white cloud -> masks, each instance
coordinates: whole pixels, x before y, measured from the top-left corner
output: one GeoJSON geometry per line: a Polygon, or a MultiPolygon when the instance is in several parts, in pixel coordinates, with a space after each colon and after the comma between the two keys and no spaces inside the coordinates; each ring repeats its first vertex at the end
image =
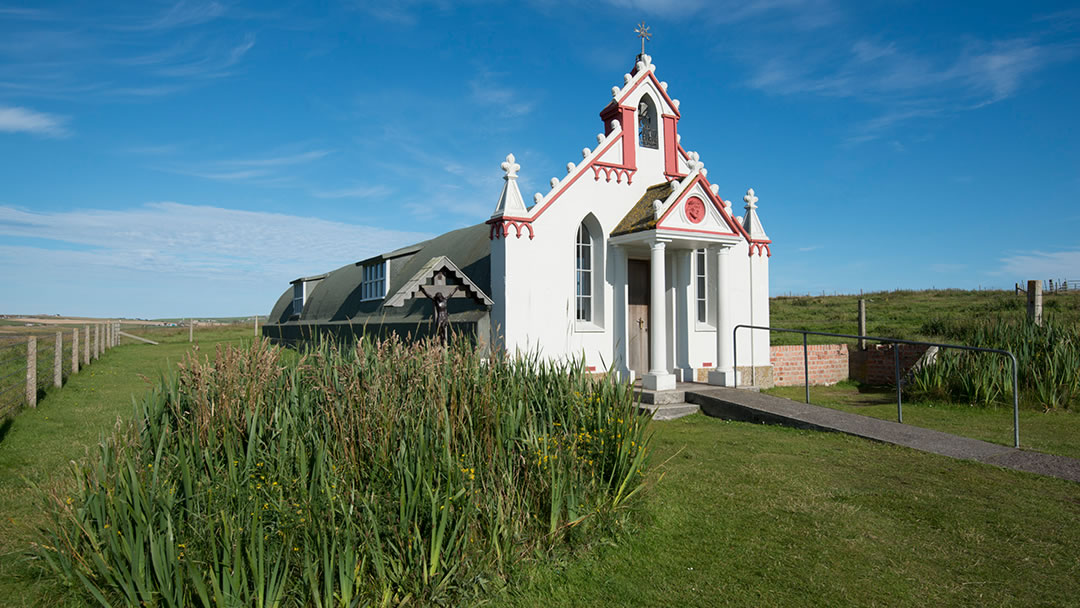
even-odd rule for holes
{"type": "Polygon", "coordinates": [[[265,185],[271,185],[291,182],[291,177],[280,172],[283,168],[306,164],[322,159],[333,152],[332,150],[317,149],[299,153],[267,157],[226,159],[195,164],[180,164],[162,167],[164,171],[219,181],[247,181],[256,180],[265,185]]]}
{"type": "Polygon", "coordinates": [[[846,40],[838,31],[835,38],[793,36],[783,44],[750,45],[739,53],[752,70],[744,85],[771,94],[812,96],[850,99],[881,108],[879,117],[855,125],[853,134],[846,143],[860,143],[878,138],[902,122],[978,108],[1017,95],[1040,72],[1052,64],[1070,59],[1076,54],[1075,46],[1058,41],[1048,32],[1002,40],[970,40],[965,43],[932,45],[929,50],[916,50],[900,42],[861,38],[852,43],[828,44],[831,39],[846,40]]]}
{"type": "Polygon", "coordinates": [[[0,132],[21,132],[54,137],[61,137],[67,135],[68,131],[65,126],[66,119],[55,115],[40,112],[17,106],[0,106],[0,132]]]}
{"type": "Polygon", "coordinates": [[[1074,280],[1080,280],[1080,249],[1052,252],[1036,251],[1012,254],[1000,260],[1002,265],[1001,269],[993,274],[1005,275],[1023,280],[1038,278],[1042,279],[1047,278],[1074,280]]]}
{"type": "Polygon", "coordinates": [[[44,259],[56,259],[62,267],[42,270],[50,277],[66,269],[98,273],[132,272],[146,276],[185,276],[226,281],[220,289],[229,289],[227,282],[241,278],[263,280],[283,289],[286,282],[298,276],[314,274],[427,238],[426,234],[391,230],[301,216],[164,202],[157,202],[126,210],[91,209],[44,213],[0,206],[0,236],[62,242],[64,251],[45,245],[0,245],[0,267],[19,265],[40,255],[44,259]]]}

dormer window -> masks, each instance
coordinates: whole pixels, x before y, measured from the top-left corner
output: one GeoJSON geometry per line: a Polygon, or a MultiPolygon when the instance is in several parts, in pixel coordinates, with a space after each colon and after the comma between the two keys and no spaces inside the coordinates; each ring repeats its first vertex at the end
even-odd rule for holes
{"type": "Polygon", "coordinates": [[[649,96],[646,95],[641,98],[638,108],[638,116],[639,146],[647,148],[658,149],[659,143],[657,121],[657,115],[655,105],[649,96]]]}
{"type": "Polygon", "coordinates": [[[386,294],[386,261],[378,261],[364,265],[361,286],[361,301],[375,300],[384,298],[386,294]]]}
{"type": "Polygon", "coordinates": [[[305,298],[304,295],[304,283],[302,280],[293,283],[293,287],[292,316],[300,316],[302,312],[305,298]]]}

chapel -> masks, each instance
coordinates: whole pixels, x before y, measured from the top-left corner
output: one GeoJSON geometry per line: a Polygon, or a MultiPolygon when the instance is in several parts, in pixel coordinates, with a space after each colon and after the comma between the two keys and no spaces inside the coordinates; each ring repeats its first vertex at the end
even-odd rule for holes
{"type": "Polygon", "coordinates": [[[740,331],[738,361],[734,360],[733,330],[737,324],[769,325],[769,240],[759,217],[753,188],[745,192],[742,217],[735,217],[731,202],[721,197],[698,153],[686,150],[679,132],[680,104],[658,77],[651,57],[642,51],[599,115],[603,127],[576,161],[567,162],[565,176],[551,178],[549,190],[535,194],[527,205],[516,182],[521,168],[511,153],[501,164],[504,184],[489,218],[474,225],[351,264],[325,274],[294,279],[276,303],[262,334],[277,342],[295,344],[322,334],[344,337],[361,334],[423,336],[435,331],[433,299],[438,296],[449,327],[491,348],[582,360],[592,372],[612,371],[651,390],[674,390],[676,381],[694,381],[726,386],[741,384],[771,385],[772,376],[768,332],[740,331]]]}

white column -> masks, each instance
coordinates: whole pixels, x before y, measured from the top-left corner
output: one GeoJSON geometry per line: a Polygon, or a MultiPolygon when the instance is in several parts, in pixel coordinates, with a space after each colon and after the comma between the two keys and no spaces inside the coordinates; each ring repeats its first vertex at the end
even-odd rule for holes
{"type": "Polygon", "coordinates": [[[666,243],[658,240],[651,243],[650,262],[650,317],[649,324],[651,369],[643,378],[644,388],[651,390],[675,390],[675,376],[666,369],[667,354],[666,349],[666,289],[665,254],[666,243]]]}
{"type": "Polygon", "coordinates": [[[731,278],[727,267],[730,247],[721,246],[716,249],[715,263],[716,273],[716,314],[717,336],[717,364],[715,369],[709,372],[708,384],[723,386],[737,386],[738,378],[733,357],[731,310],[730,298],[731,292],[731,278]]]}

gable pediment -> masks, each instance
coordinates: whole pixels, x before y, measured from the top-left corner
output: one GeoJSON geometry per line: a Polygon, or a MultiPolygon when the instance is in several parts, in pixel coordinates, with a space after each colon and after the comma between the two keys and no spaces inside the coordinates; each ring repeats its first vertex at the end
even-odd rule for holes
{"type": "Polygon", "coordinates": [[[741,231],[727,209],[722,204],[719,197],[712,193],[702,175],[698,174],[691,179],[690,183],[676,189],[664,203],[664,207],[660,210],[661,216],[656,222],[656,229],[688,233],[728,236],[739,236],[741,231]]]}

